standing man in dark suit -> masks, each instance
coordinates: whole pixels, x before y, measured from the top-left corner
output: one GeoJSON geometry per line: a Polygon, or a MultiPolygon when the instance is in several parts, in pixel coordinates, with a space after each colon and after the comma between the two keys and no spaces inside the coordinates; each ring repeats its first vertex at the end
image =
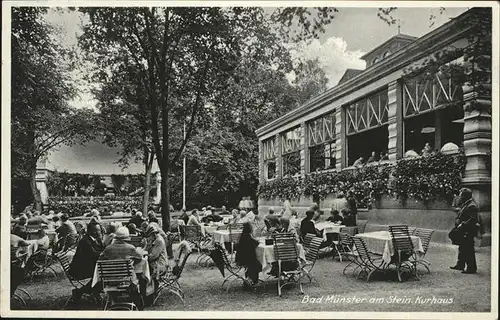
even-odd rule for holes
{"type": "Polygon", "coordinates": [[[450,267],[451,269],[458,270],[462,270],[462,273],[469,274],[473,274],[477,272],[477,268],[474,249],[474,238],[477,234],[478,212],[478,208],[472,197],[472,193],[470,189],[466,188],[461,188],[459,198],[460,206],[455,223],[455,225],[461,234],[458,251],[458,260],[455,266],[450,267]]]}
{"type": "MultiPolygon", "coordinates": [[[[96,223],[90,223],[87,228],[87,233],[82,238],[78,244],[75,254],[70,266],[70,274],[79,280],[87,279],[91,278],[89,282],[79,290],[75,289],[73,291],[73,300],[77,302],[81,297],[83,293],[91,293],[92,289],[92,279],[96,263],[101,253],[105,249],[102,241],[100,225],[96,223]]],[[[101,289],[102,287],[95,285],[101,289]]]]}

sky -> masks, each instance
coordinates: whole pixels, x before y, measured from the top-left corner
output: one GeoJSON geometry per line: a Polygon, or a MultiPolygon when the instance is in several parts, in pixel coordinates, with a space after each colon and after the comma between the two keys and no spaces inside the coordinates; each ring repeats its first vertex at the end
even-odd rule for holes
{"type": "MultiPolygon", "coordinates": [[[[390,26],[377,16],[378,8],[364,8],[342,7],[320,38],[309,43],[300,45],[295,54],[310,59],[317,58],[328,79],[328,87],[334,87],[347,68],[365,69],[365,62],[359,58],[364,54],[398,33],[397,25],[390,26]]],[[[118,149],[105,147],[96,142],[85,146],[61,147],[49,155],[50,167],[72,172],[105,173],[120,173],[121,169],[116,164],[118,149]]],[[[462,7],[446,8],[441,14],[438,7],[432,8],[413,8],[399,8],[393,12],[392,16],[400,21],[400,32],[411,36],[420,37],[424,35],[464,12],[469,8],[462,7]],[[434,24],[431,28],[429,19],[431,15],[435,15],[434,24]]],[[[77,35],[81,34],[80,25],[84,18],[79,12],[50,12],[46,17],[48,22],[60,29],[62,42],[67,46],[77,45],[77,35]]],[[[77,72],[73,76],[81,83],[80,96],[70,103],[76,107],[93,107],[96,102],[88,91],[88,87],[82,84],[82,75],[77,72]]],[[[125,171],[129,173],[144,172],[141,164],[133,164],[125,171]]]]}

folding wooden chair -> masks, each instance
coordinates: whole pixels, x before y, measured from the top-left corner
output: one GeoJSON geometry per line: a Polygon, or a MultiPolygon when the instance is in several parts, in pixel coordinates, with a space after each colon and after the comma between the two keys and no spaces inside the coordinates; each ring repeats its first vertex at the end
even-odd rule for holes
{"type": "Polygon", "coordinates": [[[391,235],[391,240],[393,245],[394,251],[394,255],[393,255],[390,263],[395,265],[398,278],[399,282],[402,282],[401,271],[407,268],[410,274],[413,272],[416,278],[418,279],[418,276],[416,272],[416,259],[413,245],[409,231],[407,225],[393,225],[389,227],[389,231],[391,235]]]}
{"type": "Polygon", "coordinates": [[[183,270],[185,266],[187,260],[191,252],[189,248],[183,247],[179,252],[178,260],[180,264],[169,270],[160,278],[158,287],[155,293],[155,297],[153,301],[153,306],[159,297],[161,292],[164,290],[172,293],[178,296],[184,304],[184,293],[178,281],[181,276],[183,270]]]}
{"type": "Polygon", "coordinates": [[[305,251],[306,250],[308,249],[313,238],[317,237],[316,236],[315,234],[307,233],[304,237],[302,241],[305,251]]]}
{"type": "MultiPolygon", "coordinates": [[[[360,265],[358,261],[358,254],[355,252],[354,247],[354,241],[352,236],[346,233],[340,233],[339,235],[339,239],[341,246],[343,249],[342,255],[350,262],[344,267],[343,272],[344,276],[346,273],[346,269],[347,271],[350,266],[354,265],[353,274],[360,266],[360,265]]],[[[370,252],[370,254],[374,255],[376,254],[374,254],[370,252]]]]}
{"type": "Polygon", "coordinates": [[[222,258],[224,270],[227,270],[230,274],[226,276],[223,272],[224,280],[220,288],[224,288],[224,285],[227,283],[226,291],[229,291],[232,282],[239,280],[243,283],[245,280],[244,275],[240,274],[243,269],[243,267],[236,264],[235,262],[231,261],[227,255],[226,251],[220,243],[216,242],[214,244],[215,249],[219,252],[222,258]]]}
{"type": "MultiPolygon", "coordinates": [[[[338,240],[334,240],[333,243],[335,249],[338,254],[338,256],[341,263],[343,260],[343,256],[352,256],[352,241],[345,237],[344,238],[344,242],[341,241],[341,239],[340,235],[343,234],[348,235],[352,237],[353,236],[358,232],[357,227],[344,227],[340,228],[339,236],[338,240]]],[[[335,259],[335,255],[334,254],[333,259],[335,259]]]]}
{"type": "MultiPolygon", "coordinates": [[[[133,281],[134,273],[132,262],[130,259],[121,259],[117,260],[98,260],[97,262],[98,270],[103,287],[103,291],[107,295],[104,310],[108,310],[108,305],[112,306],[115,304],[115,300],[119,297],[126,297],[130,299],[130,288],[136,285],[133,281]]],[[[126,301],[126,303],[133,303],[130,301],[126,301]]]]}
{"type": "Polygon", "coordinates": [[[420,238],[421,240],[422,245],[423,249],[423,253],[416,255],[415,267],[419,264],[423,266],[427,269],[428,273],[430,273],[430,262],[424,259],[425,255],[428,250],[431,239],[434,232],[432,229],[416,228],[414,234],[416,236],[420,238]]]}
{"type": "Polygon", "coordinates": [[[384,266],[384,262],[379,255],[373,255],[367,248],[364,239],[357,237],[352,237],[357,253],[357,259],[355,263],[357,264],[360,270],[356,277],[359,278],[363,274],[367,274],[366,281],[369,282],[371,276],[376,272],[381,272],[386,273],[386,270],[382,267],[384,266]]]}
{"type": "Polygon", "coordinates": [[[304,273],[308,278],[310,283],[311,283],[313,278],[314,278],[311,272],[314,267],[315,263],[318,258],[319,254],[319,249],[323,239],[319,237],[316,237],[313,235],[312,239],[310,239],[309,245],[307,249],[305,254],[306,260],[305,264],[302,265],[302,269],[304,273]]]}
{"type": "MultiPolygon", "coordinates": [[[[71,275],[70,271],[70,267],[72,258],[70,258],[67,252],[56,252],[55,255],[61,266],[67,278],[70,282],[74,289],[79,290],[89,281],[90,281],[90,278],[82,279],[77,279],[71,275]]],[[[72,296],[67,299],[65,304],[63,308],[65,308],[72,299],[74,297],[72,296]]]]}
{"type": "Polygon", "coordinates": [[[360,233],[364,233],[366,228],[366,226],[368,222],[368,220],[357,220],[356,225],[357,223],[357,232],[360,233]]]}
{"type": "Polygon", "coordinates": [[[299,256],[296,239],[292,234],[282,233],[273,234],[275,257],[278,263],[278,294],[281,298],[281,289],[286,285],[299,283],[300,292],[303,294],[303,292],[301,280],[304,274],[299,262],[299,256]],[[287,263],[296,264],[297,267],[290,270],[282,270],[283,263],[287,263]],[[282,280],[284,284],[281,284],[282,280]]]}

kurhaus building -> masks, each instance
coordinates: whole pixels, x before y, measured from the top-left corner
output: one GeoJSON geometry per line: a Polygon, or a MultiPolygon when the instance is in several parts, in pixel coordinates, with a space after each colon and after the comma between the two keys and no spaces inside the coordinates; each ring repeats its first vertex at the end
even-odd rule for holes
{"type": "MultiPolygon", "coordinates": [[[[478,20],[491,21],[491,9],[473,8],[420,38],[399,33],[363,56],[367,67],[363,70],[348,69],[337,85],[290,112],[255,131],[259,139],[259,164],[260,184],[265,185],[287,177],[304,177],[314,174],[323,174],[348,170],[360,156],[365,162],[375,152],[376,157],[388,155],[384,163],[395,163],[409,157],[419,157],[427,142],[437,152],[453,152],[463,148],[466,162],[464,173],[461,177],[461,185],[471,188],[487,230],[481,244],[488,245],[491,220],[491,60],[490,51],[482,49],[473,35],[478,29],[478,20]]],[[[426,204],[385,199],[377,207],[360,213],[358,219],[369,219],[368,228],[380,229],[389,224],[406,223],[412,226],[437,229],[433,241],[447,242],[447,233],[453,226],[456,215],[449,203],[426,204]]],[[[284,200],[289,200],[294,209],[302,213],[314,202],[319,202],[321,209],[328,211],[333,197],[318,200],[311,196],[300,196],[293,199],[259,197],[259,213],[267,212],[270,206],[281,207],[284,200]]],[[[487,36],[491,38],[491,29],[487,36]]]]}

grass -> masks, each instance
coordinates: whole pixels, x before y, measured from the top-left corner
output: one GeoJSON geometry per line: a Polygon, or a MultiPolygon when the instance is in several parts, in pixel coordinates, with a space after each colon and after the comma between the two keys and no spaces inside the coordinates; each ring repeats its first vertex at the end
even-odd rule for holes
{"type": "MultiPolygon", "coordinates": [[[[244,291],[240,284],[234,284],[229,293],[220,288],[223,278],[216,267],[201,267],[195,264],[197,253],[192,254],[188,261],[180,282],[185,294],[184,305],[175,295],[163,294],[158,300],[156,305],[145,309],[153,311],[166,310],[185,311],[334,311],[379,312],[489,312],[491,303],[491,273],[490,269],[491,255],[490,248],[479,248],[476,257],[479,269],[478,274],[467,275],[448,268],[456,262],[457,247],[432,243],[426,258],[431,264],[431,274],[422,275],[420,281],[411,280],[400,283],[383,277],[376,277],[368,283],[350,276],[343,276],[342,271],[346,263],[327,257],[318,260],[313,272],[317,280],[310,285],[307,281],[304,285],[305,295],[301,295],[299,289],[292,286],[285,287],[282,297],[278,297],[275,284],[260,287],[256,292],[244,291]],[[434,298],[439,299],[452,299],[452,303],[417,303],[418,299],[434,298]],[[327,301],[328,296],[334,295],[338,298],[359,297],[358,302],[327,301]],[[303,303],[306,298],[324,298],[318,303],[303,303]],[[401,299],[399,304],[395,298],[401,299]]],[[[59,310],[70,295],[72,287],[62,273],[55,279],[48,276],[21,285],[20,287],[29,291],[33,298],[28,304],[27,309],[34,310],[59,310]]]]}

